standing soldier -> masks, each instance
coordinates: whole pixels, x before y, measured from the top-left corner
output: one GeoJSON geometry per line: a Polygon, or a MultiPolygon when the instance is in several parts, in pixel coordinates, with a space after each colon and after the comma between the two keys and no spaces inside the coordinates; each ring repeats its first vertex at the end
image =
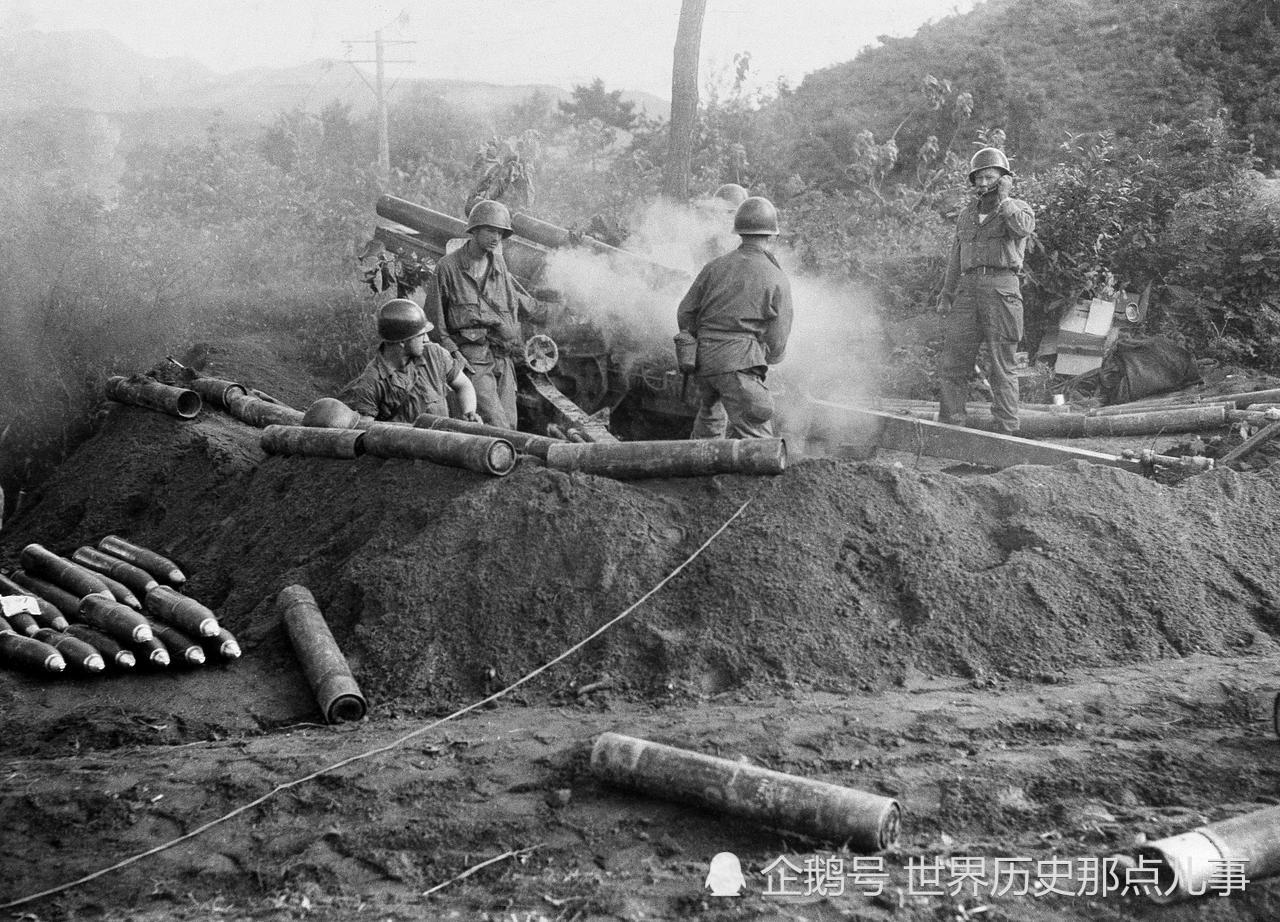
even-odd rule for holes
{"type": "Polygon", "coordinates": [[[682,373],[697,375],[700,403],[691,438],[771,438],[774,401],[765,380],[767,367],[782,360],[793,319],[790,283],[768,247],[779,232],[776,208],[766,197],[749,197],[736,209],[733,232],[741,236],[740,247],[705,264],[678,307],[677,320],[680,333],[676,336],[677,356],[682,373]]]}
{"type": "Polygon", "coordinates": [[[462,358],[465,370],[475,390],[479,414],[485,423],[509,429],[517,429],[515,357],[523,355],[523,339],[520,324],[521,317],[541,313],[536,301],[522,288],[508,270],[501,249],[502,241],[513,233],[508,208],[498,202],[484,200],[471,207],[466,230],[471,238],[462,246],[440,259],[426,297],[426,312],[436,331],[435,338],[449,353],[462,358]]]}
{"type": "Polygon", "coordinates": [[[340,399],[359,413],[380,421],[413,422],[424,412],[448,417],[447,393],[452,389],[463,419],[478,421],[475,392],[462,369],[462,361],[434,343],[427,342],[427,335],[432,328],[419,304],[409,299],[394,299],[383,305],[378,312],[378,334],[382,341],[376,354],[358,377],[344,388],[340,399]]]}
{"type": "Polygon", "coordinates": [[[938,308],[946,314],[943,348],[939,358],[940,396],[940,422],[964,426],[970,377],[982,342],[989,348],[993,416],[1006,435],[1018,433],[1018,383],[1014,373],[1016,348],[1023,335],[1023,307],[1018,275],[1023,263],[1026,242],[1036,226],[1033,211],[1027,202],[1010,197],[1013,180],[1007,157],[999,148],[987,147],[973,155],[969,179],[976,197],[961,209],[938,308]]]}

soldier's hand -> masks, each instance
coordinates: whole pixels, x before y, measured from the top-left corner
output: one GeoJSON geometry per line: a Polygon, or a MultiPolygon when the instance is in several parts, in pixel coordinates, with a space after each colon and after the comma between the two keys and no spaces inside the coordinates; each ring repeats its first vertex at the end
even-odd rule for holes
{"type": "Polygon", "coordinates": [[[468,412],[462,414],[462,420],[479,423],[482,422],[481,416],[475,411],[468,412]]]}
{"type": "Polygon", "coordinates": [[[1013,182],[1012,176],[1005,174],[1000,177],[995,187],[997,202],[1003,201],[1009,198],[1011,193],[1013,182]]]}

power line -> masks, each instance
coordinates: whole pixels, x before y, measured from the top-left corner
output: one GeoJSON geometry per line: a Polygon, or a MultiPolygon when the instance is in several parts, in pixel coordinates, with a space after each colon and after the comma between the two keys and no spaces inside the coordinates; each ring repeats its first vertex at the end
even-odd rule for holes
{"type": "Polygon", "coordinates": [[[344,44],[351,46],[358,44],[374,44],[375,59],[348,59],[348,62],[374,93],[377,103],[378,155],[378,177],[380,186],[385,190],[389,182],[390,170],[389,139],[385,77],[385,65],[390,64],[411,64],[415,62],[411,59],[398,59],[386,60],[384,52],[385,45],[411,45],[417,42],[410,40],[383,40],[382,29],[377,29],[373,40],[345,40],[344,44]],[[365,75],[355,65],[361,63],[375,63],[375,83],[371,84],[365,75]]]}

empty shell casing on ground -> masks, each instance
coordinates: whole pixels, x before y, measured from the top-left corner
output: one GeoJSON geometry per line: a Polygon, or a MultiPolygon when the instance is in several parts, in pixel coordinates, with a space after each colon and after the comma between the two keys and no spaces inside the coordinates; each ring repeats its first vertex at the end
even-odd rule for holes
{"type": "Polygon", "coordinates": [[[166,586],[160,586],[147,593],[144,602],[145,610],[152,618],[169,624],[194,637],[212,637],[217,635],[220,627],[213,612],[202,604],[166,586]]]}
{"type": "Polygon", "coordinates": [[[0,634],[0,661],[16,668],[23,668],[39,672],[60,673],[66,671],[66,662],[62,654],[51,646],[35,638],[8,631],[0,634]]]}
{"type": "Polygon", "coordinates": [[[1228,862],[1236,863],[1250,884],[1280,874],[1280,806],[1266,809],[1199,827],[1188,832],[1149,843],[1137,849],[1138,859],[1157,864],[1157,883],[1145,891],[1152,901],[1162,904],[1176,902],[1205,894],[1228,873],[1228,862]]]}
{"type": "Polygon", "coordinates": [[[190,389],[174,387],[149,378],[138,376],[127,378],[120,376],[110,376],[107,381],[105,390],[108,397],[117,401],[159,411],[183,419],[190,419],[198,415],[202,404],[200,395],[190,389]]]}
{"type": "Polygon", "coordinates": [[[47,644],[62,655],[68,664],[88,673],[98,673],[104,671],[106,667],[102,654],[93,646],[65,633],[43,628],[35,634],[35,639],[47,644]]]}
{"type": "Polygon", "coordinates": [[[88,596],[80,603],[78,615],[79,620],[100,631],[125,643],[144,642],[152,637],[152,630],[144,615],[112,599],[106,599],[100,596],[88,596]]]}
{"type": "Polygon", "coordinates": [[[297,426],[302,424],[303,412],[287,406],[262,400],[253,396],[244,396],[232,394],[227,398],[227,409],[233,416],[250,425],[261,428],[271,425],[297,426]]]}
{"type": "Polygon", "coordinates": [[[282,590],[278,598],[288,636],[303,669],[304,674],[327,722],[334,723],[361,719],[366,714],[367,704],[333,635],[310,591],[301,585],[292,585],[282,590]]]}
{"type": "Polygon", "coordinates": [[[222,659],[237,659],[242,656],[243,651],[238,641],[232,633],[223,627],[219,627],[218,633],[212,637],[201,639],[207,650],[214,650],[222,659]]]}
{"type": "Polygon", "coordinates": [[[52,552],[37,543],[25,545],[20,554],[20,562],[25,572],[60,587],[79,599],[92,594],[104,595],[114,598],[107,584],[96,574],[52,552]]]}
{"type": "Polygon", "coordinates": [[[421,414],[414,422],[414,428],[452,431],[506,439],[520,452],[545,460],[550,445],[563,444],[563,440],[556,439],[471,421],[429,414],[421,414]]]}
{"type": "Polygon", "coordinates": [[[107,535],[98,542],[99,549],[144,570],[162,584],[179,587],[186,582],[186,577],[182,570],[171,560],[156,552],[115,535],[107,535]]]}
{"type": "Polygon", "coordinates": [[[590,759],[591,773],[611,783],[635,789],[662,798],[688,802],[758,821],[762,824],[835,842],[848,842],[851,848],[867,852],[883,850],[895,843],[899,834],[901,809],[894,799],[614,733],[603,733],[595,740],[590,759]]]}
{"type": "Polygon", "coordinates": [[[48,627],[58,630],[66,626],[67,620],[53,604],[28,588],[0,574],[0,593],[7,594],[21,594],[35,599],[40,612],[32,615],[39,627],[48,627]]]}
{"type": "Polygon", "coordinates": [[[709,475],[731,473],[762,475],[779,474],[785,470],[787,458],[785,441],[781,439],[698,439],[686,440],[621,442],[557,443],[548,449],[546,463],[549,468],[570,472],[577,471],[622,479],[709,475]]]}
{"type": "Polygon", "coordinates": [[[504,476],[513,470],[518,460],[518,455],[512,443],[507,440],[458,432],[414,428],[374,427],[365,432],[361,442],[362,452],[376,457],[427,460],[444,465],[459,467],[495,476],[504,476]]]}
{"type": "Polygon", "coordinates": [[[187,383],[187,387],[198,394],[203,400],[218,409],[224,410],[228,409],[230,400],[234,397],[247,395],[247,388],[241,384],[217,378],[200,376],[187,383]]]}
{"type": "Polygon", "coordinates": [[[168,649],[172,662],[179,662],[192,666],[203,665],[207,660],[204,651],[197,640],[187,635],[187,633],[163,622],[151,621],[150,626],[157,640],[168,649]]]}
{"type": "Polygon", "coordinates": [[[136,665],[136,657],[132,651],[126,649],[115,639],[102,632],[83,624],[71,624],[63,633],[89,644],[99,651],[107,663],[121,669],[133,669],[136,665]]]}
{"type": "MultiPolygon", "coordinates": [[[[59,613],[51,618],[51,623],[40,626],[60,630],[67,626],[68,619],[77,617],[80,605],[80,599],[64,589],[26,573],[23,569],[12,573],[13,581],[50,605],[59,613]]],[[[93,596],[101,599],[106,596],[93,596]]]]}
{"type": "Polygon", "coordinates": [[[74,551],[71,557],[72,561],[88,569],[110,577],[128,588],[139,599],[158,584],[157,580],[144,569],[92,547],[82,546],[74,551]]]}
{"type": "Polygon", "coordinates": [[[309,427],[305,426],[271,425],[264,429],[259,441],[263,450],[270,454],[322,457],[350,460],[359,456],[363,432],[355,429],[309,427]]]}

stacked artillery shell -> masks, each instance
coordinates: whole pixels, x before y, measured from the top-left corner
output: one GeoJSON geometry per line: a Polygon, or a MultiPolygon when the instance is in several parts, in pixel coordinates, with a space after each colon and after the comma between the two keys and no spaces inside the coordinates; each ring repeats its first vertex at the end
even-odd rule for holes
{"type": "Polygon", "coordinates": [[[900,807],[894,799],[618,734],[605,732],[595,740],[590,759],[591,773],[611,783],[632,788],[658,797],[692,803],[761,822],[766,825],[836,842],[848,842],[851,848],[869,852],[888,848],[896,842],[900,826],[900,807]]]}
{"type": "Polygon", "coordinates": [[[72,554],[71,560],[88,569],[110,577],[126,587],[139,598],[143,597],[160,583],[145,570],[120,558],[92,547],[82,546],[72,554]]]}
{"type": "Polygon", "coordinates": [[[65,671],[67,664],[62,654],[47,644],[35,638],[17,634],[4,619],[0,617],[0,661],[13,666],[40,672],[61,673],[65,671]]]}
{"type": "MultiPolygon", "coordinates": [[[[66,590],[40,579],[34,577],[22,570],[16,570],[11,575],[12,580],[30,594],[34,595],[48,603],[57,613],[49,618],[49,623],[40,626],[62,631],[69,623],[68,619],[76,617],[79,609],[79,599],[66,590]]],[[[42,612],[47,612],[44,606],[41,606],[42,612]]]]}
{"type": "Polygon", "coordinates": [[[147,593],[144,603],[146,611],[151,617],[175,627],[195,637],[214,637],[218,635],[220,627],[212,611],[200,603],[166,586],[159,586],[147,593]]]}
{"type": "MultiPolygon", "coordinates": [[[[23,610],[16,610],[7,599],[0,617],[7,619],[9,628],[20,635],[33,636],[40,626],[31,612],[23,610]]],[[[38,605],[37,601],[28,595],[15,593],[7,598],[30,603],[33,608],[38,605]]]]}
{"type": "Polygon", "coordinates": [[[71,624],[64,633],[71,637],[89,644],[101,653],[106,662],[121,670],[132,670],[137,662],[135,654],[120,644],[116,639],[83,624],[71,624]]]}
{"type": "Polygon", "coordinates": [[[23,595],[35,599],[39,612],[32,615],[39,627],[49,627],[58,630],[66,626],[66,619],[52,603],[44,599],[31,590],[0,574],[0,593],[14,595],[23,595]]]}
{"type": "Polygon", "coordinates": [[[168,648],[158,639],[153,635],[148,640],[135,643],[134,649],[141,663],[156,668],[166,668],[170,666],[172,661],[168,648]]]}
{"type": "Polygon", "coordinates": [[[93,646],[68,634],[41,627],[35,636],[36,639],[50,646],[63,656],[66,662],[87,673],[94,674],[105,671],[106,665],[102,654],[93,646]]]}
{"type": "Polygon", "coordinates": [[[23,548],[20,555],[20,562],[25,572],[67,591],[78,600],[90,595],[103,595],[110,598],[115,598],[108,585],[96,574],[48,550],[41,545],[33,543],[23,548]]]}
{"type": "Polygon", "coordinates": [[[281,591],[277,601],[283,610],[286,630],[308,682],[327,722],[332,723],[360,720],[366,712],[366,702],[311,592],[304,586],[292,585],[281,591]]]}
{"type": "Polygon", "coordinates": [[[150,627],[157,640],[167,649],[172,662],[193,666],[202,665],[208,660],[199,642],[174,626],[158,621],[150,621],[150,627]]]}
{"type": "Polygon", "coordinates": [[[496,476],[505,476],[514,469],[518,460],[518,455],[512,443],[506,439],[456,432],[428,429],[389,427],[375,427],[366,431],[360,445],[364,453],[377,457],[425,460],[496,476]]]}
{"type": "Polygon", "coordinates": [[[159,582],[179,588],[186,582],[186,577],[182,570],[171,560],[153,551],[114,535],[107,535],[98,542],[98,548],[104,552],[142,569],[150,574],[159,582]]]}
{"type": "Polygon", "coordinates": [[[124,643],[144,643],[152,639],[152,629],[143,615],[131,608],[112,599],[107,599],[100,596],[87,596],[81,601],[78,611],[79,620],[93,628],[124,643]]]}
{"type": "Polygon", "coordinates": [[[108,397],[117,401],[159,411],[184,419],[191,419],[199,413],[202,402],[199,394],[191,390],[171,386],[143,376],[135,376],[128,378],[121,376],[110,376],[106,384],[106,393],[108,397]]]}
{"type": "Polygon", "coordinates": [[[233,660],[241,657],[243,651],[237,640],[231,632],[220,626],[217,634],[211,637],[201,638],[206,650],[211,650],[217,653],[223,660],[233,660]]]}

